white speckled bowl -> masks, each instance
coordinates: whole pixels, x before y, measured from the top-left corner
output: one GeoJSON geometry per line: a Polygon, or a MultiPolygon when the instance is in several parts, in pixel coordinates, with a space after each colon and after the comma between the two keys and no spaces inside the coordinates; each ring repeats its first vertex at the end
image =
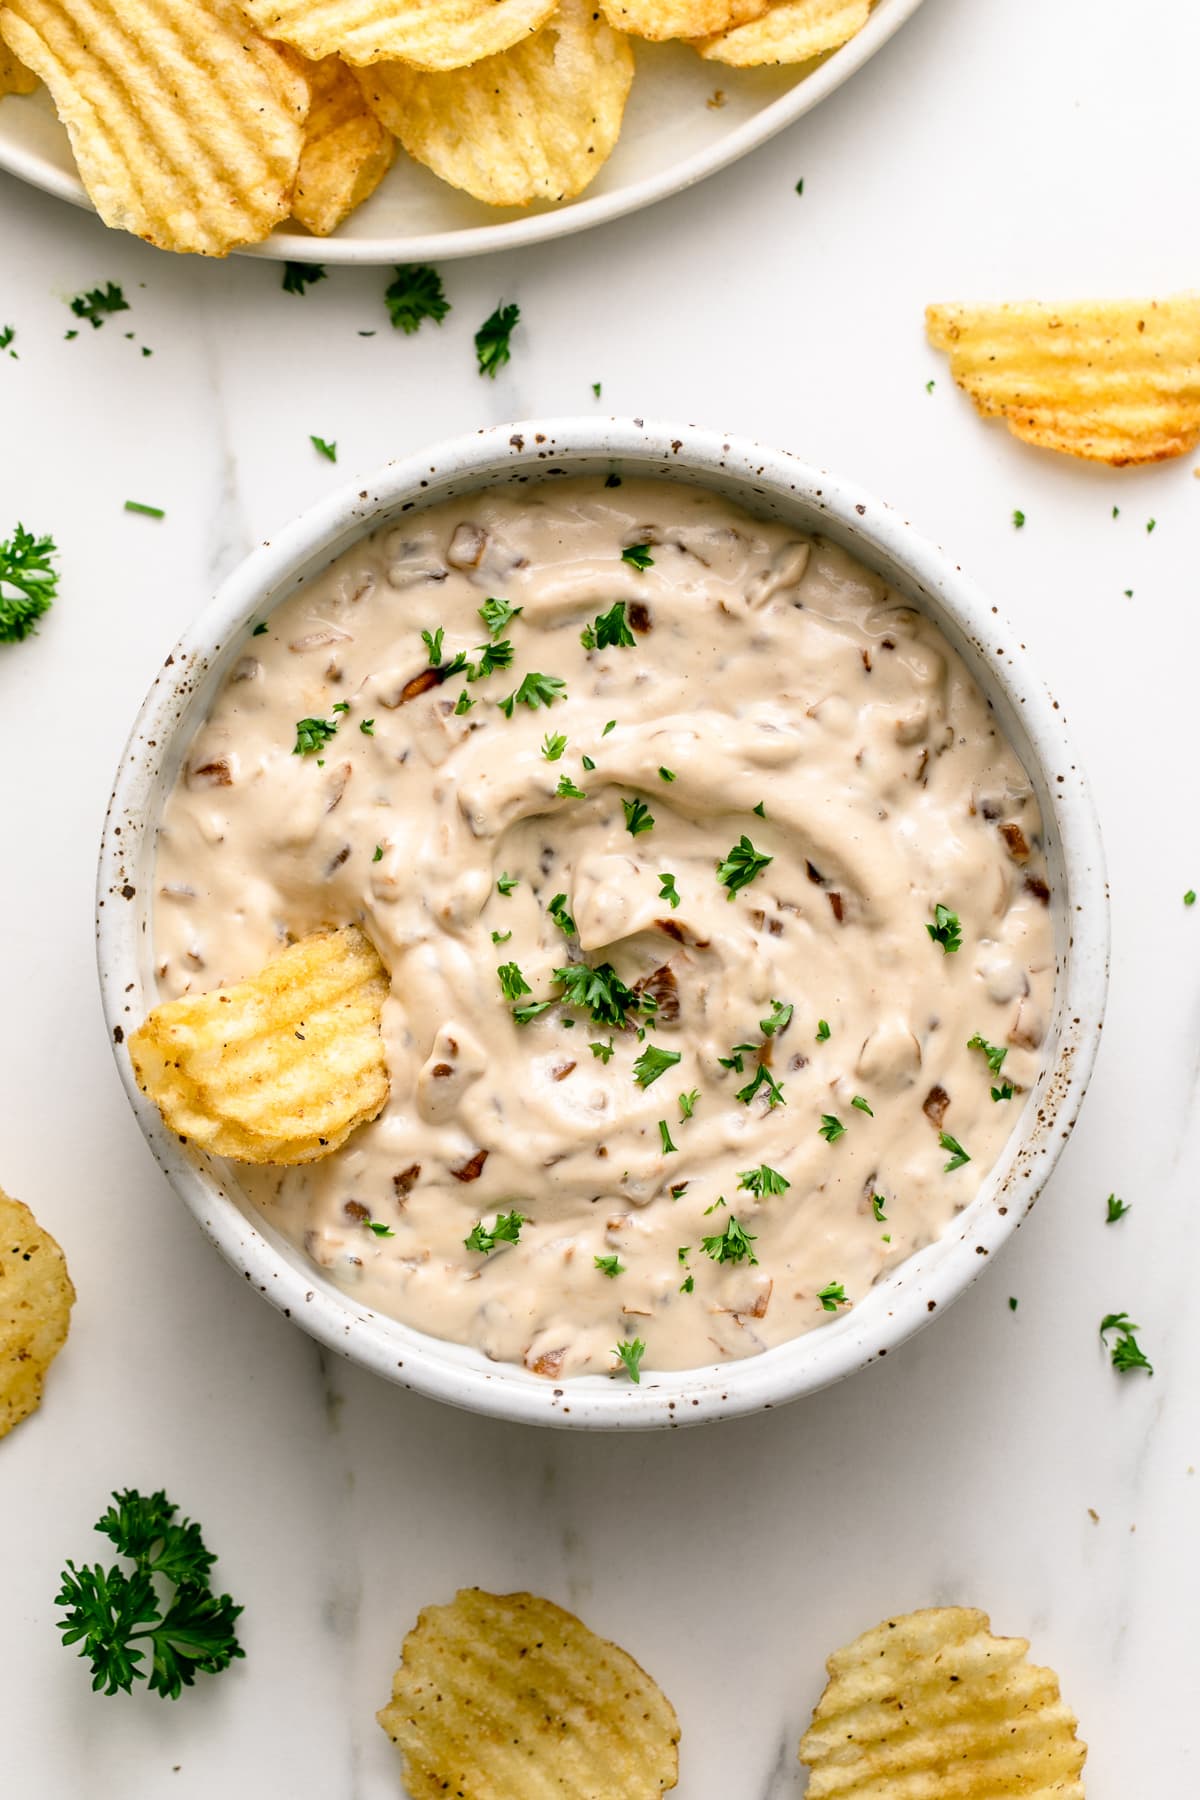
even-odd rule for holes
{"type": "Polygon", "coordinates": [[[269,1301],[321,1342],[392,1381],[465,1408],[522,1421],[568,1427],[635,1429],[688,1424],[774,1406],[832,1383],[893,1350],[964,1291],[1031,1209],[1073,1125],[1093,1065],[1107,993],[1108,904],[1100,833],[1084,779],[1072,755],[1061,715],[992,605],[942,552],[923,540],[889,507],[783,453],[689,427],[628,421],[565,420],[494,428],[388,465],[367,485],[342,488],[248,557],[167,659],[140,712],[118,771],[105,827],[98,871],[97,940],[103,1003],[120,1071],[142,1131],[172,1184],[220,1251],[269,1301]],[[756,513],[788,520],[842,544],[937,621],[984,689],[1033,779],[1046,824],[1058,971],[1046,1063],[1003,1156],[976,1198],[938,1241],[904,1263],[849,1312],[799,1339],[747,1360],[628,1380],[586,1376],[557,1386],[518,1367],[490,1362],[478,1351],[434,1339],[362,1306],[330,1282],[244,1202],[230,1166],[188,1150],[164,1129],[158,1110],[137,1091],[122,1040],[155,1001],[149,903],[157,821],[188,743],[255,621],[322,569],[361,534],[420,505],[488,486],[591,471],[655,475],[713,488],[756,513]]]}

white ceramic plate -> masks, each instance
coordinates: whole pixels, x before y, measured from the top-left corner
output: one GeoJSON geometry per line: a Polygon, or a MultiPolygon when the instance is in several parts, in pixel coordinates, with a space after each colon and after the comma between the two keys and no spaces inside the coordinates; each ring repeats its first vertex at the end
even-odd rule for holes
{"type": "MultiPolygon", "coordinates": [[[[582,198],[558,207],[491,208],[448,186],[402,154],[376,194],[330,239],[316,240],[297,230],[280,230],[249,252],[271,258],[367,264],[453,258],[501,250],[573,233],[641,208],[689,186],[749,152],[815,106],[873,56],[922,1],[879,0],[867,24],[853,40],[826,58],[798,69],[734,70],[704,61],[683,44],[637,44],[638,70],[618,147],[582,198]],[[719,90],[725,96],[720,107],[709,104],[719,90]]],[[[9,96],[0,107],[0,167],[41,189],[86,208],[90,206],[75,169],[66,135],[44,89],[29,97],[9,96]]]]}

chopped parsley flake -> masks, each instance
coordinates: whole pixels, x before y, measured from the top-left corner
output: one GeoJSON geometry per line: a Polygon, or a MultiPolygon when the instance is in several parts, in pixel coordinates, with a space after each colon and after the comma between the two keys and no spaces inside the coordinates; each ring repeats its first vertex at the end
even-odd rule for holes
{"type": "Polygon", "coordinates": [[[359,727],[361,734],[369,736],[373,736],[375,723],[374,717],[360,721],[359,727]]]}
{"type": "Polygon", "coordinates": [[[1148,534],[1153,532],[1156,525],[1156,521],[1154,518],[1150,518],[1146,524],[1146,531],[1148,534]]]}
{"type": "Polygon", "coordinates": [[[594,1057],[598,1058],[602,1063],[607,1064],[613,1055],[615,1047],[612,1038],[606,1043],[599,1041],[589,1041],[589,1047],[594,1057]]]}
{"type": "Polygon", "coordinates": [[[942,947],[944,954],[954,953],[960,949],[962,941],[960,920],[957,915],[941,903],[936,903],[934,910],[934,923],[926,923],[925,927],[931,939],[942,947]]]}
{"type": "Polygon", "coordinates": [[[595,382],[591,384],[594,397],[598,399],[601,397],[602,385],[600,382],[595,382]]]}
{"type": "Polygon", "coordinates": [[[759,1021],[764,1036],[771,1037],[784,1031],[790,1023],[794,1012],[794,1006],[772,998],[770,1016],[759,1021]]]}
{"type": "Polygon", "coordinates": [[[658,1124],[662,1145],[663,1154],[677,1153],[677,1147],[671,1139],[668,1121],[664,1119],[659,1119],[658,1124]]]}
{"type": "Polygon", "coordinates": [[[334,702],[331,710],[336,713],[347,714],[351,709],[350,703],[346,701],[334,702]]]}
{"type": "Polygon", "coordinates": [[[328,721],[310,717],[298,721],[296,725],[296,742],[293,748],[293,754],[309,755],[322,748],[337,731],[339,720],[328,721]]]}
{"type": "Polygon", "coordinates": [[[1153,1375],[1153,1367],[1137,1342],[1134,1334],[1142,1328],[1130,1320],[1126,1312],[1105,1315],[1100,1327],[1101,1339],[1109,1349],[1112,1365],[1118,1372],[1124,1373],[1136,1369],[1144,1369],[1149,1375],[1153,1375]],[[1117,1333],[1110,1347],[1107,1340],[1108,1332],[1117,1333]]]}
{"type": "Polygon", "coordinates": [[[541,754],[545,760],[552,762],[560,759],[564,753],[568,740],[566,734],[554,734],[546,733],[543,739],[541,754]]]}
{"type": "Polygon", "coordinates": [[[476,703],[475,698],[464,688],[460,692],[453,711],[456,716],[461,716],[469,712],[476,703]]]}
{"type": "Polygon", "coordinates": [[[689,1273],[685,1278],[678,1291],[681,1293],[691,1294],[694,1290],[695,1283],[693,1275],[689,1273]]]}
{"type": "Polygon", "coordinates": [[[637,996],[619,977],[611,964],[605,963],[594,967],[584,962],[555,969],[551,978],[563,987],[563,1003],[589,1012],[594,1022],[616,1026],[624,1025],[626,1012],[637,1008],[637,996]]]}
{"type": "Polygon", "coordinates": [[[781,1194],[787,1190],[791,1184],[788,1178],[778,1171],[764,1163],[756,1168],[739,1172],[739,1189],[744,1189],[761,1198],[781,1194]]]}
{"type": "Polygon", "coordinates": [[[643,543],[625,547],[622,552],[621,560],[641,572],[652,566],[654,561],[648,544],[643,543]]]}
{"type": "Polygon", "coordinates": [[[678,1098],[680,1107],[681,1121],[685,1121],[693,1117],[694,1111],[700,1097],[700,1090],[695,1089],[685,1092],[681,1092],[678,1098]]]}
{"type": "Polygon", "coordinates": [[[260,621],[253,626],[252,636],[265,635],[268,631],[268,624],[264,621],[260,621]]]}
{"type": "Polygon", "coordinates": [[[505,999],[513,1001],[533,991],[515,962],[508,962],[498,967],[496,971],[505,999]]]}
{"type": "Polygon", "coordinates": [[[1019,1302],[1017,1298],[1018,1297],[1010,1296],[1008,1300],[1008,1304],[1010,1311],[1015,1312],[1018,1308],[1019,1302]]]}
{"type": "Polygon", "coordinates": [[[717,864],[717,881],[729,889],[728,898],[732,900],[736,891],[748,885],[773,861],[773,857],[757,851],[748,836],[743,834],[738,842],[733,845],[725,858],[717,864]]]}
{"type": "Polygon", "coordinates": [[[10,348],[16,336],[15,327],[6,325],[0,331],[0,351],[8,350],[11,359],[18,359],[18,353],[10,348]]]}
{"type": "Polygon", "coordinates": [[[529,1002],[518,1005],[513,1008],[512,1017],[517,1025],[525,1025],[550,1009],[554,1002],[550,1000],[529,1002]]]}
{"type": "Polygon", "coordinates": [[[126,512],[147,516],[156,519],[161,519],[165,517],[165,510],[155,506],[131,500],[126,500],[123,507],[126,512]]]}
{"type": "Polygon", "coordinates": [[[364,1223],[365,1228],[379,1238],[392,1238],[395,1234],[394,1230],[383,1223],[368,1218],[364,1223]]]}
{"type": "Polygon", "coordinates": [[[109,281],[103,289],[97,288],[75,296],[69,302],[70,310],[75,317],[87,320],[94,329],[99,329],[107,317],[130,309],[120,286],[109,281]]]}
{"type": "Polygon", "coordinates": [[[372,863],[379,863],[383,858],[383,848],[381,844],[376,844],[372,859],[372,863]]]}
{"type": "Polygon", "coordinates": [[[512,333],[520,319],[520,310],[518,304],[505,305],[502,301],[476,333],[474,338],[479,374],[494,379],[500,368],[511,360],[510,342],[512,333]]]}
{"type": "Polygon", "coordinates": [[[558,796],[583,800],[587,798],[586,792],[580,788],[565,772],[559,779],[556,790],[558,796]]]}
{"type": "Polygon", "coordinates": [[[836,1312],[839,1306],[850,1304],[842,1283],[830,1283],[815,1296],[826,1312],[836,1312]]]}
{"type": "Polygon", "coordinates": [[[615,719],[606,722],[601,735],[606,737],[615,727],[617,722],[615,719]]]}
{"type": "Polygon", "coordinates": [[[487,1255],[499,1243],[506,1242],[516,1244],[519,1240],[521,1228],[526,1221],[525,1216],[515,1210],[510,1213],[497,1213],[494,1224],[489,1228],[479,1220],[463,1242],[468,1249],[487,1255]]]}
{"type": "Polygon", "coordinates": [[[594,1256],[594,1267],[609,1278],[615,1278],[624,1272],[625,1266],[621,1264],[616,1253],[603,1256],[594,1256]]]}
{"type": "Polygon", "coordinates": [[[594,760],[584,752],[581,757],[582,768],[586,772],[591,772],[595,770],[596,764],[594,760]]]}
{"type": "Polygon", "coordinates": [[[499,945],[510,941],[513,935],[511,930],[502,933],[494,930],[490,933],[493,944],[499,945]]]}
{"type": "Polygon", "coordinates": [[[669,769],[664,766],[660,766],[658,770],[659,776],[664,782],[671,783],[675,782],[677,778],[676,772],[669,769]]]}
{"type": "Polygon", "coordinates": [[[547,907],[547,914],[566,936],[576,935],[577,929],[575,922],[567,906],[567,898],[565,893],[559,893],[552,898],[547,907]]]}
{"type": "Polygon", "coordinates": [[[430,667],[439,668],[444,660],[443,650],[444,628],[439,626],[433,633],[428,630],[421,630],[421,637],[427,649],[430,667]]]}
{"type": "Polygon", "coordinates": [[[445,295],[441,277],[437,269],[427,264],[395,265],[395,278],[385,291],[384,298],[392,325],[408,335],[415,333],[425,319],[430,319],[439,326],[452,308],[445,295]]]}
{"type": "Polygon", "coordinates": [[[670,873],[660,873],[658,878],[660,882],[660,889],[659,898],[668,901],[673,909],[677,908],[681,902],[676,887],[676,877],[670,873]]]}
{"type": "Polygon", "coordinates": [[[967,1042],[967,1048],[981,1051],[985,1055],[988,1069],[993,1073],[999,1073],[1007,1055],[1007,1048],[991,1044],[976,1032],[967,1042]]]}
{"type": "Polygon", "coordinates": [[[852,1098],[851,1104],[853,1107],[865,1113],[869,1116],[873,1117],[873,1111],[865,1097],[858,1095],[852,1098]]]}
{"type": "Polygon", "coordinates": [[[749,1105],[763,1085],[767,1087],[768,1108],[772,1110],[779,1105],[786,1104],[783,1095],[782,1084],[777,1082],[765,1064],[760,1062],[751,1081],[736,1093],[735,1097],[744,1104],[749,1105]]]}
{"type": "Polygon", "coordinates": [[[756,1236],[746,1232],[732,1213],[722,1233],[704,1237],[701,1242],[704,1253],[717,1263],[740,1263],[744,1261],[756,1266],[758,1260],[751,1248],[756,1236]]]}
{"type": "Polygon", "coordinates": [[[870,1197],[874,1217],[877,1222],[887,1222],[887,1216],[884,1209],[886,1203],[885,1196],[878,1194],[874,1194],[870,1197]]]}
{"type": "Polygon", "coordinates": [[[303,297],[308,287],[326,278],[327,272],[325,265],[290,261],[284,263],[284,269],[281,283],[282,291],[303,297]]]}
{"type": "Polygon", "coordinates": [[[1009,1101],[1013,1098],[1016,1090],[1012,1082],[1006,1078],[998,1086],[990,1088],[990,1094],[993,1102],[1009,1101]]]}
{"type": "Polygon", "coordinates": [[[57,590],[58,574],[51,559],[58,553],[54,540],[48,536],[37,538],[18,523],[11,538],[0,543],[0,643],[22,642],[36,630],[37,622],[51,606],[57,590]]]}
{"type": "Polygon", "coordinates": [[[492,638],[496,638],[512,620],[523,612],[524,608],[520,606],[514,607],[505,600],[488,597],[477,611],[492,638]]]}
{"type": "Polygon", "coordinates": [[[633,1067],[633,1079],[638,1086],[644,1089],[649,1087],[669,1069],[681,1062],[681,1053],[662,1049],[653,1045],[647,1045],[635,1060],[633,1067]]]}
{"type": "Polygon", "coordinates": [[[1185,892],[1183,899],[1184,906],[1190,907],[1195,905],[1197,897],[1195,890],[1190,889],[1185,892]]]}
{"type": "Polygon", "coordinates": [[[818,1134],[831,1144],[837,1141],[845,1132],[845,1126],[836,1116],[829,1114],[822,1114],[818,1134]]]}
{"type": "Polygon", "coordinates": [[[497,891],[503,896],[508,897],[520,882],[520,878],[509,876],[505,871],[496,882],[497,891]]]}
{"type": "Polygon", "coordinates": [[[565,694],[566,681],[554,676],[533,671],[525,675],[518,687],[500,702],[500,708],[507,718],[512,719],[516,705],[524,705],[534,711],[542,704],[548,708],[565,694]]]}
{"type": "Polygon", "coordinates": [[[930,395],[934,390],[936,385],[935,380],[931,379],[926,383],[925,391],[930,395]]]}
{"type": "Polygon", "coordinates": [[[822,1019],[818,1021],[816,1036],[816,1041],[821,1042],[828,1041],[831,1035],[830,1026],[826,1020],[822,1019]]]}
{"type": "Polygon", "coordinates": [[[950,1153],[950,1159],[944,1166],[944,1172],[952,1172],[970,1162],[971,1158],[956,1139],[942,1130],[939,1134],[939,1142],[942,1148],[950,1153]]]}
{"type": "Polygon", "coordinates": [[[1023,511],[1018,509],[1013,511],[1012,518],[1013,527],[1018,529],[1023,528],[1026,522],[1026,517],[1023,511]]]}
{"type": "Polygon", "coordinates": [[[655,820],[649,809],[640,798],[622,800],[627,832],[633,836],[650,831],[654,828],[655,820]]]}
{"type": "Polygon", "coordinates": [[[1110,1224],[1117,1222],[1132,1208],[1114,1194],[1110,1194],[1107,1199],[1107,1209],[1105,1223],[1110,1224]]]}
{"type": "Polygon", "coordinates": [[[636,640],[626,618],[625,602],[619,599],[607,612],[597,615],[590,625],[585,626],[580,635],[581,644],[588,650],[616,647],[635,647],[636,640]]]}
{"type": "Polygon", "coordinates": [[[310,434],[310,441],[318,452],[332,463],[337,463],[337,442],[328,442],[315,434],[310,434]]]}
{"type": "Polygon", "coordinates": [[[626,1372],[635,1384],[640,1384],[640,1366],[646,1346],[640,1338],[615,1346],[615,1352],[626,1372]]]}

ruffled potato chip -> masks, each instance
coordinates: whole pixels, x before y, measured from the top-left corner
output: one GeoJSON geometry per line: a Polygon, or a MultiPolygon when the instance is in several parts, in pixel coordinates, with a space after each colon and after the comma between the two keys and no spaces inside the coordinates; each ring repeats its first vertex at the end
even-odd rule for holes
{"type": "Polygon", "coordinates": [[[61,1247],[38,1223],[29,1209],[0,1190],[0,1438],[36,1409],[40,1403],[46,1371],[66,1341],[75,1294],[61,1247]]]}
{"type": "Polygon", "coordinates": [[[703,57],[736,67],[801,63],[838,48],[853,37],[866,24],[870,11],[870,0],[776,0],[762,17],[733,27],[696,45],[703,57]]]}
{"type": "Polygon", "coordinates": [[[355,926],[308,936],[282,953],[251,979],[206,994],[188,995],[156,1007],[128,1043],[137,1082],[158,1106],[169,1129],[201,1149],[247,1163],[289,1165],[319,1160],[334,1151],[357,1126],[379,1115],[390,1087],[379,1021],[390,983],[373,945],[355,926]]]}
{"type": "Polygon", "coordinates": [[[465,1588],[450,1605],[426,1607],[406,1639],[390,1702],[378,1714],[379,1723],[404,1753],[404,1779],[413,1800],[442,1800],[450,1794],[481,1800],[649,1800],[677,1786],[679,1725],[673,1708],[659,1688],[627,1653],[593,1633],[574,1615],[527,1592],[500,1596],[465,1588]]]}
{"type": "Polygon", "coordinates": [[[1034,302],[979,306],[933,305],[925,310],[929,342],[948,353],[953,377],[985,416],[1001,416],[1016,436],[1037,446],[1116,466],[1160,461],[1190,453],[1200,441],[1200,294],[1190,293],[1159,300],[1110,300],[1054,306],[1034,302]]]}
{"type": "Polygon", "coordinates": [[[38,84],[38,77],[21,62],[0,37],[0,99],[7,94],[28,94],[34,91],[38,84]]]}
{"type": "Polygon", "coordinates": [[[292,216],[315,236],[327,236],[373,192],[392,163],[396,144],[367,105],[357,81],[338,57],[329,57],[305,67],[312,97],[292,203],[292,216]]]}
{"type": "Polygon", "coordinates": [[[647,40],[693,39],[724,31],[762,16],[767,9],[770,0],[602,0],[602,8],[612,27],[647,40]]]}
{"type": "Polygon", "coordinates": [[[444,180],[487,203],[502,206],[568,199],[582,191],[599,171],[616,142],[635,69],[628,38],[610,28],[585,0],[565,0],[550,22],[513,49],[468,68],[442,74],[423,74],[396,61],[376,64],[358,74],[369,104],[410,154],[444,180]]]}
{"type": "Polygon", "coordinates": [[[1029,1664],[1026,1639],[992,1637],[986,1613],[952,1606],[888,1619],[827,1659],[829,1680],[800,1746],[800,1760],[810,1767],[807,1800],[880,1800],[893,1794],[906,1800],[1085,1800],[1081,1776],[1087,1748],[1076,1738],[1076,1718],[1062,1702],[1055,1672],[1029,1664]]]}
{"type": "Polygon", "coordinates": [[[302,146],[309,92],[294,57],[254,32],[230,0],[3,0],[0,33],[25,64],[45,81],[69,134],[80,176],[102,220],[166,249],[221,256],[237,245],[259,241],[288,214],[302,146]]]}
{"type": "Polygon", "coordinates": [[[242,0],[248,18],[269,36],[283,40],[314,60],[336,53],[349,63],[361,66],[394,58],[429,71],[457,70],[508,49],[534,32],[556,10],[557,0],[242,0]]]}

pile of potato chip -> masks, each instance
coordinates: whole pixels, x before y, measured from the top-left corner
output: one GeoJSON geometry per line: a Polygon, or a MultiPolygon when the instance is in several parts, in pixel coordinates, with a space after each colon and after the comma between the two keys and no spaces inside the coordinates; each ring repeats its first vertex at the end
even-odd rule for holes
{"type": "Polygon", "coordinates": [[[385,0],[76,0],[0,0],[0,94],[29,92],[42,79],[67,129],[81,179],[102,220],[166,249],[217,256],[262,239],[291,216],[316,237],[327,236],[372,193],[393,161],[395,142],[448,183],[491,205],[571,200],[595,178],[617,141],[636,68],[631,39],[687,39],[703,58],[735,67],[806,63],[839,47],[865,25],[872,0],[385,0]]]}

